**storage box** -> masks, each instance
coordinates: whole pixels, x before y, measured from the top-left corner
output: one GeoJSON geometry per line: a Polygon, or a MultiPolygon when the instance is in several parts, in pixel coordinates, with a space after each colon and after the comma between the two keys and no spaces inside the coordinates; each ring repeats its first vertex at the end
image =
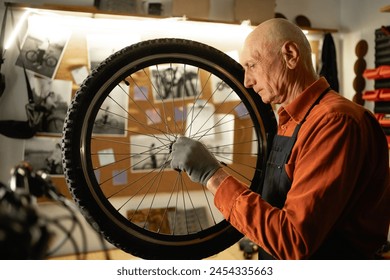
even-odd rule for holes
{"type": "Polygon", "coordinates": [[[229,14],[229,10],[233,9],[234,18],[234,22],[240,22],[244,20],[250,20],[252,24],[258,24],[268,19],[274,18],[275,10],[275,0],[234,0],[234,4],[230,1],[202,0],[172,0],[172,16],[176,16],[180,17],[185,16],[191,19],[213,20],[228,21],[232,20],[231,11],[229,14]],[[221,14],[221,13],[226,13],[226,19],[221,14]],[[217,15],[216,19],[214,15],[217,15]]]}
{"type": "Polygon", "coordinates": [[[234,9],[235,21],[240,22],[244,20],[250,20],[252,25],[256,25],[264,21],[275,17],[275,0],[235,0],[234,9]]]}
{"type": "Polygon", "coordinates": [[[211,0],[173,0],[172,3],[172,15],[175,16],[180,17],[185,16],[191,19],[200,19],[207,20],[209,19],[210,3],[211,0]]]}

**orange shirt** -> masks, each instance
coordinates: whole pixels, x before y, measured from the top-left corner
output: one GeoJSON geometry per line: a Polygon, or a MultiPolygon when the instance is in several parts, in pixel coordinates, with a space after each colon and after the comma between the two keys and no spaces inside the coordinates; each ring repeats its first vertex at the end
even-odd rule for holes
{"type": "MultiPolygon", "coordinates": [[[[277,259],[306,259],[311,257],[329,235],[336,232],[354,250],[353,255],[357,258],[372,258],[375,252],[386,241],[389,228],[390,214],[389,159],[387,144],[383,131],[372,114],[360,106],[344,98],[333,91],[329,91],[311,111],[299,132],[289,160],[285,167],[286,172],[292,182],[284,207],[280,209],[273,207],[261,198],[259,194],[251,191],[243,184],[231,176],[225,179],[216,192],[214,200],[215,204],[229,222],[251,240],[277,259]]],[[[329,85],[324,78],[320,78],[289,105],[279,109],[278,135],[291,136],[295,128],[318,97],[329,85]]]]}

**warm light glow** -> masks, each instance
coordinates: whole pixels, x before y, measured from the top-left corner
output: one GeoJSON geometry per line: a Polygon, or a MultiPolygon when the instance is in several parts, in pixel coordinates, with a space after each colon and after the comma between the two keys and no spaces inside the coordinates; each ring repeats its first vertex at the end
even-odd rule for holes
{"type": "Polygon", "coordinates": [[[31,12],[31,10],[27,9],[21,17],[19,21],[5,44],[4,48],[5,50],[9,49],[15,40],[16,37],[20,31],[25,21],[31,12]]]}
{"type": "MultiPolygon", "coordinates": [[[[102,34],[108,34],[122,39],[133,38],[138,38],[138,41],[160,38],[180,38],[198,41],[212,46],[224,52],[235,50],[239,50],[246,37],[253,29],[249,21],[243,21],[241,25],[225,23],[213,23],[198,21],[191,21],[184,17],[174,17],[162,19],[139,17],[109,16],[101,14],[93,14],[84,13],[79,16],[74,16],[74,13],[54,13],[36,9],[29,9],[24,12],[5,45],[5,49],[10,48],[17,36],[21,31],[27,19],[29,20],[29,34],[32,36],[38,31],[44,30],[45,34],[51,38],[51,41],[55,40],[56,34],[61,34],[58,28],[85,35],[102,34]]],[[[44,36],[40,32],[39,36],[44,36]]]]}

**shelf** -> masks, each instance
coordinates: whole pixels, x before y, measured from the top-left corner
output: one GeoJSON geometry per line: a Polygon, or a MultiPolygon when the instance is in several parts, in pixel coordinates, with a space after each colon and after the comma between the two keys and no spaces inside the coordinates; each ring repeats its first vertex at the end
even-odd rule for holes
{"type": "Polygon", "coordinates": [[[390,5],[389,5],[382,7],[380,10],[380,12],[390,12],[390,5]]]}
{"type": "Polygon", "coordinates": [[[364,100],[371,101],[390,101],[390,89],[375,89],[377,90],[365,91],[362,97],[364,100]]]}
{"type": "Polygon", "coordinates": [[[310,34],[317,33],[337,33],[338,31],[339,30],[335,29],[319,28],[299,27],[304,31],[306,31],[310,34]]]}
{"type": "MultiPolygon", "coordinates": [[[[165,16],[147,15],[136,13],[138,14],[132,14],[124,12],[116,12],[111,11],[101,10],[94,6],[84,6],[70,5],[48,4],[35,4],[13,3],[8,3],[9,7],[20,8],[26,8],[55,11],[56,12],[83,13],[92,17],[105,17],[103,16],[112,17],[130,17],[145,18],[164,19],[171,18],[165,16]]],[[[182,17],[182,21],[183,20],[198,22],[217,23],[226,24],[241,25],[244,23],[248,22],[250,26],[250,21],[234,21],[212,20],[200,19],[188,17],[182,17]]],[[[330,33],[336,33],[339,31],[336,29],[322,28],[317,28],[300,26],[301,29],[309,34],[330,33]]]]}
{"type": "Polygon", "coordinates": [[[370,91],[365,91],[362,96],[363,99],[369,101],[376,101],[378,100],[379,92],[378,90],[368,90],[370,91]]]}
{"type": "Polygon", "coordinates": [[[377,117],[378,119],[378,120],[381,125],[381,126],[386,127],[390,127],[390,114],[381,114],[377,117]]]}
{"type": "Polygon", "coordinates": [[[371,79],[375,80],[382,79],[390,78],[390,65],[383,65],[373,69],[366,69],[363,74],[363,78],[364,77],[367,79],[371,79]]]}

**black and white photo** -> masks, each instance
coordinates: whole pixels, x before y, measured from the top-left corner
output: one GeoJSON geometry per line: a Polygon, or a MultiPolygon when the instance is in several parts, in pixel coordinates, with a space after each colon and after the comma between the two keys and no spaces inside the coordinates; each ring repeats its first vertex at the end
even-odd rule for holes
{"type": "Polygon", "coordinates": [[[51,22],[51,18],[41,15],[31,15],[28,19],[28,28],[18,57],[16,61],[16,65],[27,68],[26,70],[33,72],[37,75],[51,79],[55,77],[58,67],[71,34],[70,29],[56,24],[47,24],[47,22],[51,22]]]}
{"type": "Polygon", "coordinates": [[[189,65],[164,64],[158,65],[149,68],[152,84],[153,97],[156,102],[160,101],[176,99],[195,99],[200,91],[201,85],[198,73],[198,68],[189,65]]]}
{"type": "Polygon", "coordinates": [[[96,134],[105,134],[119,136],[124,136],[128,134],[126,129],[128,120],[128,109],[129,91],[129,87],[122,83],[111,91],[108,97],[104,101],[101,106],[97,114],[94,124],[93,133],[96,134]]]}
{"type": "Polygon", "coordinates": [[[36,125],[37,133],[50,134],[61,134],[67,110],[68,107],[71,101],[72,89],[72,82],[64,80],[50,80],[37,77],[34,76],[31,80],[31,84],[35,106],[32,108],[34,116],[36,116],[36,125]]]}
{"type": "Polygon", "coordinates": [[[48,173],[53,176],[62,176],[63,172],[61,152],[61,138],[55,137],[35,137],[30,139],[25,142],[24,160],[30,163],[34,170],[42,170],[48,173]]]}

